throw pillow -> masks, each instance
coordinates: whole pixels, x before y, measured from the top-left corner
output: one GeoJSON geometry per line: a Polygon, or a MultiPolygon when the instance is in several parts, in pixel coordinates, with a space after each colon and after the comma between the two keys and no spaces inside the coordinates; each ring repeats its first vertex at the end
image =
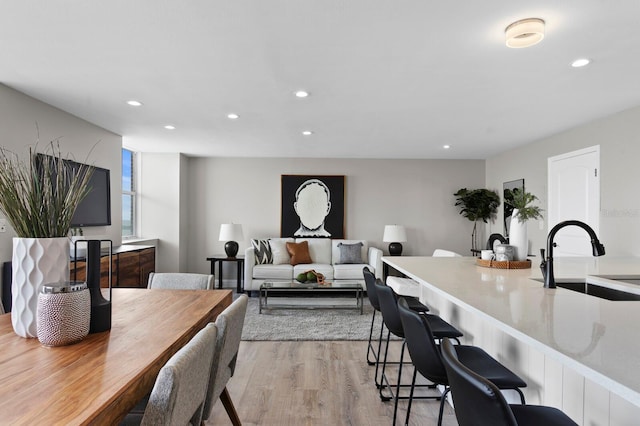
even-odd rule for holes
{"type": "Polygon", "coordinates": [[[304,241],[300,243],[295,243],[287,242],[286,247],[288,252],[291,257],[290,265],[304,264],[308,264],[312,263],[309,251],[308,242],[304,241]]]}
{"type": "Polygon", "coordinates": [[[352,244],[348,244],[338,243],[338,247],[340,252],[340,264],[362,264],[362,252],[363,242],[352,244]]]}
{"type": "Polygon", "coordinates": [[[255,260],[255,264],[269,264],[273,263],[273,258],[271,248],[268,239],[252,239],[251,242],[254,250],[255,260]]]}
{"type": "Polygon", "coordinates": [[[290,257],[286,249],[285,240],[271,239],[269,242],[271,248],[272,256],[272,260],[273,264],[290,264],[290,257]]]}

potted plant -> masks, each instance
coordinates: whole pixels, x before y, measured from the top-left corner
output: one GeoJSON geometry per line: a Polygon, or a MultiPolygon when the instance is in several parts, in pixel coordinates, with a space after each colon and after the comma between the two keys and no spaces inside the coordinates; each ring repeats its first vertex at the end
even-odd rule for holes
{"type": "Polygon", "coordinates": [[[515,247],[515,260],[523,261],[527,259],[528,250],[527,221],[533,219],[538,219],[542,218],[542,209],[538,206],[531,204],[538,200],[536,196],[523,190],[515,190],[512,193],[512,197],[505,199],[505,205],[508,205],[513,210],[511,218],[509,237],[509,244],[515,247]]]}
{"type": "Polygon", "coordinates": [[[51,141],[42,154],[36,152],[37,146],[29,149],[27,161],[21,159],[17,154],[0,147],[0,209],[17,235],[13,240],[12,273],[12,322],[15,333],[23,337],[37,337],[36,316],[38,293],[42,284],[69,280],[69,244],[68,235],[72,218],[78,205],[90,189],[88,185],[93,169],[91,166],[82,165],[73,171],[68,162],[64,162],[58,144],[51,141]]]}
{"type": "Polygon", "coordinates": [[[455,206],[460,208],[459,214],[474,222],[472,234],[472,253],[474,254],[478,251],[477,230],[477,224],[480,220],[485,223],[497,215],[497,209],[500,204],[499,194],[495,191],[483,188],[479,189],[469,190],[466,188],[462,188],[455,193],[456,199],[455,206]]]}

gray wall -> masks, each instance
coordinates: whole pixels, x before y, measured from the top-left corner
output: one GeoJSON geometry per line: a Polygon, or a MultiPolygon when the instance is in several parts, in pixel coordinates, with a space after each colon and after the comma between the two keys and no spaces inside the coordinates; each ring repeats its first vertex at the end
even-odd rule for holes
{"type": "Polygon", "coordinates": [[[242,223],[245,239],[239,242],[241,252],[249,245],[251,238],[280,236],[281,174],[345,175],[345,229],[347,238],[362,238],[387,251],[387,243],[381,242],[385,224],[401,224],[407,227],[409,241],[403,245],[405,255],[430,255],[435,248],[445,248],[468,255],[471,244],[472,223],[458,214],[453,193],[462,187],[476,188],[484,187],[485,166],[483,160],[382,160],[348,159],[282,159],[190,158],[189,163],[189,251],[188,270],[195,272],[208,272],[207,256],[224,253],[223,242],[218,241],[220,223],[242,223]]]}
{"type": "MultiPolygon", "coordinates": [[[[70,158],[111,170],[112,210],[112,225],[107,227],[89,227],[84,229],[85,236],[112,239],[114,246],[121,245],[121,159],[122,137],[108,131],[0,84],[0,128],[2,132],[1,146],[20,155],[28,154],[29,146],[33,146],[37,139],[39,130],[40,150],[51,140],[59,138],[61,152],[65,155],[70,152],[70,158]]],[[[7,233],[0,233],[0,261],[10,261],[12,256],[12,238],[16,235],[8,225],[7,233]]]]}
{"type": "MultiPolygon", "coordinates": [[[[552,156],[600,144],[601,209],[600,214],[600,239],[605,246],[608,255],[640,255],[640,193],[635,185],[640,185],[640,106],[590,123],[501,154],[486,161],[486,182],[488,188],[501,190],[503,182],[521,178],[525,179],[526,190],[533,193],[540,198],[540,204],[546,211],[547,201],[547,159],[552,156]]],[[[542,230],[536,221],[528,222],[528,232],[531,245],[531,253],[539,253],[539,249],[546,246],[547,225],[546,219],[542,230]]],[[[501,221],[487,227],[489,232],[503,232],[501,221]]],[[[502,211],[498,214],[502,217],[502,211]]]]}

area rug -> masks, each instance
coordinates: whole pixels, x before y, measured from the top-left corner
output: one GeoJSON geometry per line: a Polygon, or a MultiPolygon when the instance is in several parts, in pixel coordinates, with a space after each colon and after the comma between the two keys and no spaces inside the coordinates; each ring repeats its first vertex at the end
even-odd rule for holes
{"type": "MultiPolygon", "coordinates": [[[[368,340],[373,310],[366,297],[362,316],[356,309],[283,309],[263,311],[262,315],[258,313],[258,297],[251,297],[249,301],[241,340],[250,341],[286,341],[309,340],[368,340]]],[[[311,301],[300,298],[288,298],[287,304],[307,304],[311,302],[315,304],[354,304],[354,300],[350,298],[339,299],[335,298],[320,299],[316,297],[311,301]]],[[[378,333],[381,320],[381,314],[377,312],[374,333],[378,333]]]]}

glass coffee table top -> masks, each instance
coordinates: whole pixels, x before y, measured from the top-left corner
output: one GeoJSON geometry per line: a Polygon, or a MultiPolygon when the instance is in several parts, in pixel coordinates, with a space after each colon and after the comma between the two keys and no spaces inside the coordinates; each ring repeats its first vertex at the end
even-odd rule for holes
{"type": "MultiPolygon", "coordinates": [[[[325,282],[324,284],[312,283],[301,283],[297,281],[275,280],[266,280],[261,285],[259,289],[259,314],[264,309],[268,310],[275,309],[356,309],[363,313],[363,299],[364,291],[362,282],[354,280],[341,280],[337,282],[325,282]],[[340,304],[313,303],[314,299],[312,297],[308,298],[311,303],[300,304],[284,303],[272,303],[274,296],[286,296],[297,292],[302,294],[307,293],[317,296],[323,293],[330,293],[341,292],[352,293],[355,297],[355,304],[348,305],[340,304]]],[[[274,297],[278,302],[286,301],[287,297],[274,297]]]]}

